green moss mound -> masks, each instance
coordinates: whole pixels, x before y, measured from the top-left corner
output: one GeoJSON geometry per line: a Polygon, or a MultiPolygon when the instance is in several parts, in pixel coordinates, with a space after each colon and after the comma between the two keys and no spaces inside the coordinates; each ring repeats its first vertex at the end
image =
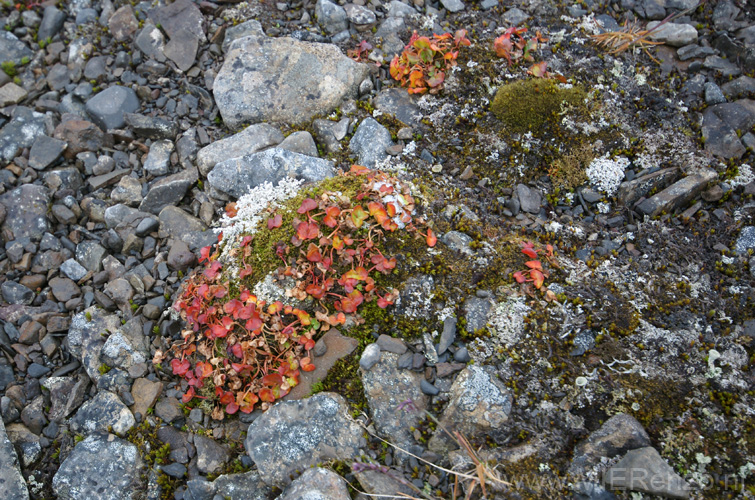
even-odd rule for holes
{"type": "Polygon", "coordinates": [[[529,79],[515,82],[501,86],[497,91],[491,107],[492,112],[504,125],[509,132],[522,134],[531,131],[536,135],[540,135],[540,130],[549,123],[560,123],[559,115],[566,113],[582,115],[587,111],[584,104],[587,94],[581,86],[573,86],[569,88],[561,87],[553,80],[543,79],[529,79]]]}

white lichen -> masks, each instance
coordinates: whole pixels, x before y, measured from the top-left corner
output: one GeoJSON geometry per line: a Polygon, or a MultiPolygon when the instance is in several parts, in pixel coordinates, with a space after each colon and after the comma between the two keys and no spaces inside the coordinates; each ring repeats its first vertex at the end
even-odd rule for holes
{"type": "Polygon", "coordinates": [[[630,163],[628,159],[624,157],[619,157],[612,160],[607,153],[602,157],[594,159],[586,169],[586,173],[592,185],[601,191],[610,196],[616,193],[624,177],[626,168],[630,163]]]}

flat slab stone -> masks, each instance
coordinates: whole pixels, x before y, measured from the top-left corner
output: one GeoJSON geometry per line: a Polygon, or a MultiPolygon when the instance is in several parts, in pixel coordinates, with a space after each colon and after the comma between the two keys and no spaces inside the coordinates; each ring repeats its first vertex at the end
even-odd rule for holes
{"type": "Polygon", "coordinates": [[[284,399],[288,400],[301,399],[309,395],[312,391],[312,385],[324,379],[330,369],[335,365],[336,361],[349,355],[358,347],[358,341],[354,338],[343,336],[337,329],[329,329],[318,342],[325,344],[327,350],[320,356],[315,355],[312,361],[316,368],[310,372],[302,372],[300,375],[299,384],[292,389],[284,399]]]}
{"type": "Polygon", "coordinates": [[[285,138],[279,129],[269,124],[262,123],[252,125],[229,137],[216,141],[200,150],[197,154],[196,164],[202,176],[207,176],[216,164],[230,159],[252,154],[280,143],[285,138]]]}
{"type": "Polygon", "coordinates": [[[663,459],[654,447],[645,447],[628,451],[625,456],[603,474],[603,482],[612,489],[636,491],[669,498],[682,499],[689,498],[690,488],[689,484],[672,469],[663,459]]]}
{"type": "Polygon", "coordinates": [[[5,30],[0,30],[0,63],[12,62],[17,65],[21,65],[24,58],[31,58],[33,54],[29,47],[10,32],[5,30]]]}
{"type": "Polygon", "coordinates": [[[29,166],[37,170],[43,170],[57,161],[63,153],[67,147],[67,142],[49,137],[45,135],[40,135],[35,141],[31,148],[29,158],[29,166]]]}
{"type": "Polygon", "coordinates": [[[318,499],[339,500],[350,500],[351,497],[349,493],[346,481],[333,471],[327,469],[316,467],[307,470],[290,484],[278,498],[278,500],[314,500],[318,499]]]}
{"type": "Polygon", "coordinates": [[[4,107],[21,102],[28,94],[26,90],[12,82],[10,82],[0,87],[0,107],[4,107]]]}
{"type": "Polygon", "coordinates": [[[569,470],[569,474],[578,475],[585,472],[604,457],[610,459],[622,454],[629,450],[650,446],[650,439],[643,427],[636,419],[629,415],[621,413],[610,418],[598,429],[590,434],[588,438],[577,445],[574,450],[572,463],[569,470]]]}
{"type": "Polygon", "coordinates": [[[291,38],[273,38],[249,36],[237,40],[231,44],[225,61],[214,82],[213,90],[217,104],[226,126],[235,127],[245,122],[280,121],[296,124],[306,122],[317,114],[327,114],[337,107],[344,98],[356,97],[359,85],[369,73],[368,66],[354,61],[347,57],[334,45],[298,41],[291,38]]]}
{"type": "Polygon", "coordinates": [[[204,27],[204,17],[195,3],[190,0],[179,0],[168,5],[149,10],[148,14],[155,24],[160,24],[171,39],[180,37],[183,32],[190,33],[201,42],[206,42],[206,37],[204,27]]]}
{"type": "Polygon", "coordinates": [[[207,177],[208,183],[215,189],[236,198],[240,197],[253,188],[267,182],[276,184],[285,177],[293,177],[311,182],[319,181],[334,175],[334,164],[330,161],[300,154],[278,148],[272,148],[267,150],[238,158],[234,158],[217,164],[207,177]]]}
{"type": "MultiPolygon", "coordinates": [[[[695,27],[688,24],[668,22],[659,28],[649,34],[649,38],[651,41],[664,43],[676,47],[680,47],[697,42],[698,33],[695,27]]],[[[647,24],[647,29],[652,30],[661,23],[658,21],[654,21],[647,24]]]]}
{"type": "Polygon", "coordinates": [[[638,205],[637,209],[647,215],[653,217],[663,212],[670,213],[686,205],[699,194],[712,182],[718,178],[717,173],[711,169],[702,169],[700,172],[681,179],[659,193],[644,201],[638,205]]]}
{"type": "Polygon", "coordinates": [[[170,205],[176,205],[185,195],[191,186],[197,182],[198,178],[197,168],[192,167],[176,174],[165,177],[158,180],[151,185],[147,194],[139,206],[139,210],[155,214],[159,214],[164,207],[170,205]]]}
{"type": "Polygon", "coordinates": [[[249,427],[245,444],[245,449],[256,465],[261,478],[267,485],[284,487],[291,482],[289,476],[297,471],[304,470],[318,463],[330,460],[340,460],[351,461],[360,455],[360,449],[365,443],[362,429],[348,414],[348,407],[342,396],[334,393],[320,393],[303,400],[278,402],[254,421],[249,427]]]}
{"type": "Polygon", "coordinates": [[[5,208],[6,214],[2,229],[11,233],[15,239],[28,238],[38,242],[49,229],[49,223],[46,216],[50,199],[49,191],[41,185],[25,184],[0,196],[0,202],[5,208]]]}
{"type": "Polygon", "coordinates": [[[374,168],[376,164],[387,158],[386,148],[393,145],[391,134],[385,127],[371,117],[367,117],[361,122],[349,143],[349,147],[350,151],[358,156],[359,164],[363,165],[369,168],[374,168]]]}

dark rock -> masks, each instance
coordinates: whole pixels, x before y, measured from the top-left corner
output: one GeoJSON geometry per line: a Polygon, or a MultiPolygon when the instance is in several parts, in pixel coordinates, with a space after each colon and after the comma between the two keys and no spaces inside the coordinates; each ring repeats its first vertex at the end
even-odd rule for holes
{"type": "Polygon", "coordinates": [[[19,457],[22,465],[27,468],[31,468],[35,462],[39,459],[41,452],[40,437],[32,432],[22,424],[18,423],[11,423],[6,428],[7,436],[19,452],[19,457]]]}
{"type": "Polygon", "coordinates": [[[475,253],[470,246],[472,238],[466,234],[459,231],[450,231],[441,236],[441,242],[447,246],[452,251],[461,253],[465,255],[471,255],[475,253]]]}
{"type": "Polygon", "coordinates": [[[297,131],[287,136],[277,147],[283,149],[293,152],[314,157],[318,157],[319,155],[315,142],[311,134],[306,131],[297,131]]]}
{"type": "Polygon", "coordinates": [[[134,113],[139,109],[140,105],[139,99],[133,89],[126,87],[115,85],[102,91],[87,101],[86,106],[86,110],[93,122],[105,131],[112,129],[117,129],[123,127],[125,123],[124,113],[134,113]]]}
{"type": "Polygon", "coordinates": [[[629,450],[650,446],[650,440],[647,434],[639,422],[629,415],[621,413],[610,418],[597,430],[591,433],[589,437],[575,447],[572,463],[569,470],[573,474],[584,473],[604,457],[610,459],[622,454],[629,450]]]}
{"type": "Polygon", "coordinates": [[[399,355],[404,353],[407,351],[407,347],[403,340],[391,337],[382,333],[377,340],[377,344],[381,347],[381,351],[399,354],[399,355]]]}
{"type": "Polygon", "coordinates": [[[178,478],[182,478],[187,474],[187,469],[184,465],[177,463],[172,463],[170,464],[161,466],[160,470],[166,474],[171,477],[178,478]]]}
{"type": "Polygon", "coordinates": [[[534,188],[530,188],[523,184],[518,184],[516,188],[518,198],[521,206],[521,210],[533,214],[537,214],[539,213],[542,200],[542,196],[538,190],[534,188]]]}
{"type": "Polygon", "coordinates": [[[34,292],[25,286],[11,281],[4,281],[0,288],[2,292],[2,296],[4,301],[9,304],[15,304],[30,305],[34,298],[34,292]]]}
{"type": "Polygon", "coordinates": [[[29,166],[37,170],[43,170],[57,161],[67,147],[67,144],[63,141],[43,135],[40,135],[35,141],[31,148],[29,159],[29,166]]]}
{"type": "Polygon", "coordinates": [[[448,347],[450,347],[455,340],[456,332],[456,326],[457,322],[456,318],[452,316],[445,319],[443,325],[443,329],[440,340],[439,345],[437,349],[438,354],[441,355],[447,351],[448,347]]]}
{"type": "Polygon", "coordinates": [[[169,172],[170,158],[174,148],[173,142],[168,140],[161,140],[153,143],[148,154],[143,166],[145,171],[155,177],[165,175],[169,172]]]}
{"type": "Polygon", "coordinates": [[[124,113],[124,119],[126,124],[133,129],[137,136],[156,140],[163,139],[168,139],[173,140],[178,134],[179,129],[176,122],[157,117],[153,117],[132,113],[124,113]]]}
{"type": "Polygon", "coordinates": [[[422,393],[430,396],[434,396],[439,393],[439,389],[434,385],[426,380],[427,379],[422,378],[420,382],[420,388],[422,393]]]}
{"type": "Polygon", "coordinates": [[[6,163],[10,162],[22,149],[31,147],[37,138],[45,134],[46,128],[44,115],[22,106],[18,106],[13,110],[11,121],[3,126],[0,130],[0,159],[5,160],[6,163]]]}
{"type": "Polygon", "coordinates": [[[703,63],[703,68],[711,70],[715,72],[720,72],[725,77],[733,77],[741,75],[741,70],[738,65],[728,60],[716,55],[711,55],[706,57],[703,63]]]}
{"type": "Polygon", "coordinates": [[[447,10],[452,13],[455,13],[464,10],[465,6],[461,0],[440,0],[441,5],[447,10]]]}
{"type": "Polygon", "coordinates": [[[74,281],[70,279],[62,277],[54,277],[49,282],[51,289],[51,291],[56,300],[62,302],[66,302],[81,295],[81,291],[74,281]]]}
{"type": "Polygon", "coordinates": [[[630,206],[643,197],[652,191],[658,191],[664,188],[678,177],[679,171],[674,168],[667,168],[621,183],[617,193],[617,198],[619,202],[627,206],[630,206]]]}
{"type": "Polygon", "coordinates": [[[194,64],[199,44],[198,38],[192,33],[188,31],[181,31],[171,37],[171,39],[166,45],[164,49],[164,55],[175,63],[179,70],[184,71],[188,71],[194,64]]]}
{"type": "Polygon", "coordinates": [[[257,471],[250,471],[245,473],[221,475],[211,483],[200,479],[191,480],[187,482],[187,489],[183,499],[187,500],[197,500],[207,498],[219,497],[230,500],[266,500],[270,497],[271,489],[261,481],[257,471]],[[186,493],[192,496],[187,498],[186,493]]]}
{"type": "Polygon", "coordinates": [[[52,483],[53,490],[60,500],[75,500],[85,498],[96,498],[102,500],[131,500],[139,497],[140,476],[143,470],[143,462],[136,446],[113,435],[103,434],[94,434],[79,442],[61,465],[54,477],[52,483]]]}
{"type": "Polygon", "coordinates": [[[740,76],[740,77],[732,81],[726,83],[721,86],[721,90],[726,97],[730,99],[736,99],[750,97],[755,93],[755,79],[747,76],[740,76]]]}
{"type": "Polygon", "coordinates": [[[148,11],[149,18],[157,25],[161,25],[171,39],[180,37],[183,32],[190,33],[201,42],[205,42],[206,38],[204,27],[204,17],[195,3],[190,0],[179,0],[170,4],[153,9],[148,11]]]}
{"type": "Polygon", "coordinates": [[[295,399],[302,399],[310,395],[314,384],[324,379],[330,370],[338,360],[344,358],[354,352],[358,346],[358,341],[353,338],[342,335],[337,329],[332,328],[321,337],[315,347],[314,352],[316,357],[313,362],[316,367],[314,371],[308,372],[303,372],[300,376],[299,384],[292,389],[284,399],[288,400],[295,399]],[[318,345],[325,347],[325,352],[318,354],[318,345]]]}
{"type": "Polygon", "coordinates": [[[616,496],[599,484],[584,481],[576,483],[573,487],[573,500],[616,500],[616,496]]]}
{"type": "Polygon", "coordinates": [[[348,500],[351,498],[346,481],[333,471],[327,469],[316,467],[307,470],[289,485],[278,498],[281,500],[298,500],[324,498],[331,500],[348,500]]]}
{"type": "Polygon", "coordinates": [[[715,50],[710,47],[693,44],[682,47],[677,50],[677,55],[681,61],[686,61],[690,59],[700,58],[704,58],[711,55],[715,54],[715,50]]]}
{"type": "Polygon", "coordinates": [[[172,269],[184,271],[189,267],[196,263],[196,256],[190,250],[187,244],[180,240],[172,240],[169,246],[169,251],[167,261],[168,266],[172,269]]]}
{"type": "Polygon", "coordinates": [[[141,211],[157,214],[166,206],[171,205],[176,205],[185,195],[191,186],[197,182],[198,176],[196,168],[191,168],[159,180],[152,184],[147,194],[139,207],[141,211]]]}
{"type": "Polygon", "coordinates": [[[76,260],[85,268],[90,271],[97,272],[101,270],[102,262],[107,253],[107,252],[99,243],[89,240],[84,240],[76,246],[76,260]]]}
{"type": "Polygon", "coordinates": [[[18,188],[0,195],[0,203],[6,208],[6,217],[1,229],[8,232],[15,239],[27,238],[38,242],[49,229],[49,223],[46,217],[49,201],[49,194],[44,187],[30,184],[26,184],[18,188]]]}
{"type": "Polygon", "coordinates": [[[347,57],[336,46],[303,42],[288,38],[245,37],[233,43],[213,85],[215,99],[225,124],[232,128],[244,122],[283,121],[294,124],[305,122],[317,114],[327,114],[338,106],[344,98],[356,97],[358,86],[370,71],[365,64],[357,63],[347,57]]]}
{"type": "Polygon", "coordinates": [[[372,118],[367,117],[361,122],[349,143],[349,147],[350,151],[358,156],[359,164],[363,165],[369,168],[374,168],[376,164],[385,160],[388,156],[385,149],[393,144],[391,133],[385,127],[372,118]]]}
{"type": "Polygon", "coordinates": [[[173,422],[185,418],[179,402],[175,397],[169,397],[159,400],[155,406],[155,414],[165,422],[169,424],[173,422]]]}
{"type": "Polygon", "coordinates": [[[48,415],[51,422],[58,422],[65,418],[76,410],[82,403],[89,387],[89,380],[87,376],[83,374],[78,377],[51,377],[42,382],[42,386],[46,388],[49,392],[51,405],[48,415]]]}
{"type": "Polygon", "coordinates": [[[266,182],[276,184],[285,177],[294,177],[308,181],[315,182],[330,177],[334,174],[333,162],[299,154],[277,148],[272,148],[267,150],[238,158],[234,158],[217,164],[213,170],[207,175],[208,183],[214,188],[233,197],[238,198],[253,188],[266,182]]]}
{"type": "Polygon", "coordinates": [[[259,417],[250,425],[245,442],[245,449],[256,465],[261,478],[267,484],[282,487],[290,482],[290,475],[297,470],[303,470],[322,461],[333,460],[353,460],[360,455],[359,449],[364,445],[361,427],[348,416],[349,411],[346,402],[340,395],[332,393],[319,393],[304,400],[278,402],[259,417]]]}

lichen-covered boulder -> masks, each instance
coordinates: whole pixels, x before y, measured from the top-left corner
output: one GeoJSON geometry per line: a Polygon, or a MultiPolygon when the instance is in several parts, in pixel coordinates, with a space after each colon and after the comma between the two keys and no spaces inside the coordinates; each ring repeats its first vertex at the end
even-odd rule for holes
{"type": "Polygon", "coordinates": [[[349,500],[350,498],[346,481],[334,472],[323,468],[311,468],[306,471],[292,483],[280,496],[278,500],[314,500],[319,499],[340,500],[349,500]]]}
{"type": "Polygon", "coordinates": [[[88,498],[103,500],[129,500],[138,498],[142,493],[139,487],[143,463],[136,446],[111,434],[93,434],[77,444],[61,465],[53,479],[52,486],[54,492],[60,500],[77,500],[88,498]]]}
{"type": "Polygon", "coordinates": [[[110,333],[116,331],[122,324],[116,315],[110,315],[95,307],[90,308],[74,316],[66,340],[69,352],[76,358],[80,360],[91,380],[97,382],[101,376],[100,367],[102,363],[101,354],[107,338],[110,333]]]}
{"type": "Polygon", "coordinates": [[[262,480],[272,486],[283,487],[291,482],[291,475],[318,463],[329,460],[353,460],[360,455],[360,448],[365,444],[361,427],[348,415],[348,407],[343,397],[334,393],[320,393],[304,400],[278,402],[250,425],[245,442],[246,451],[255,463],[262,480]]]}
{"type": "Polygon", "coordinates": [[[449,402],[441,417],[438,428],[428,444],[428,448],[437,453],[442,453],[455,446],[452,440],[443,429],[460,431],[468,440],[480,437],[500,438],[506,433],[505,425],[512,407],[513,397],[510,392],[488,367],[469,366],[460,373],[451,388],[449,402]]]}
{"type": "Polygon", "coordinates": [[[259,36],[247,36],[232,43],[225,61],[214,82],[213,92],[222,117],[227,126],[236,127],[245,122],[257,123],[264,121],[286,122],[294,124],[306,122],[316,114],[327,114],[337,107],[343,99],[356,97],[359,84],[367,77],[369,70],[367,65],[355,62],[343,54],[335,45],[303,42],[290,38],[271,38],[259,36]]]}

